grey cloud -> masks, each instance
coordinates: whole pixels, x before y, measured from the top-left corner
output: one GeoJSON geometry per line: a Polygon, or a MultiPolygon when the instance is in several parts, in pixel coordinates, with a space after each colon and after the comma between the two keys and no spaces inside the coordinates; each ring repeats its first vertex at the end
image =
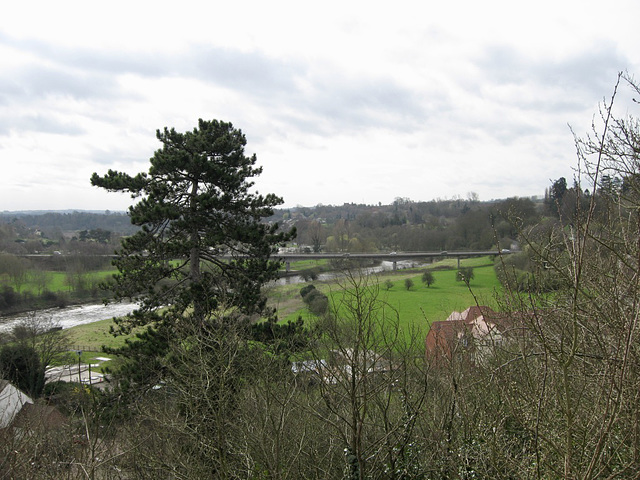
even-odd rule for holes
{"type": "Polygon", "coordinates": [[[75,124],[58,120],[55,116],[47,113],[28,115],[0,115],[0,135],[7,135],[11,130],[30,131],[53,134],[73,136],[81,135],[85,133],[84,129],[75,124]]]}
{"type": "Polygon", "coordinates": [[[332,116],[340,118],[349,123],[365,126],[372,123],[385,125],[390,128],[397,128],[402,129],[403,125],[398,125],[398,120],[404,118],[414,118],[424,116],[420,105],[411,93],[390,81],[383,79],[360,79],[345,85],[337,84],[320,96],[320,102],[313,106],[332,116]]]}
{"type": "Polygon", "coordinates": [[[0,77],[0,106],[6,106],[10,104],[12,100],[20,94],[21,88],[19,83],[17,79],[11,78],[5,75],[5,76],[0,77]]]}
{"type": "Polygon", "coordinates": [[[474,135],[493,138],[503,145],[511,144],[517,139],[534,138],[552,129],[563,133],[567,123],[582,115],[601,99],[609,93],[615,81],[617,72],[625,66],[626,60],[609,44],[603,43],[563,59],[531,59],[515,48],[504,45],[494,46],[486,49],[483,55],[475,60],[476,76],[460,81],[460,86],[476,99],[481,99],[486,108],[469,112],[463,109],[457,109],[448,120],[469,131],[474,135]]]}
{"type": "Polygon", "coordinates": [[[77,125],[66,122],[62,122],[47,114],[39,114],[35,115],[31,115],[20,119],[20,129],[25,130],[33,130],[46,133],[75,136],[84,134],[87,131],[77,125]]]}
{"type": "Polygon", "coordinates": [[[196,45],[189,51],[181,55],[128,51],[112,51],[89,49],[81,47],[53,47],[45,42],[30,40],[14,40],[0,33],[0,43],[29,52],[57,66],[30,70],[21,76],[23,80],[44,77],[45,85],[37,84],[33,79],[29,82],[40,88],[62,89],[68,85],[68,90],[78,91],[80,95],[101,92],[108,94],[113,90],[114,83],[111,79],[114,74],[132,74],[150,78],[175,77],[190,77],[213,82],[224,87],[246,89],[250,92],[291,88],[291,70],[287,63],[271,59],[261,54],[252,52],[242,52],[196,45]],[[96,87],[90,88],[93,83],[96,87]]]}
{"type": "Polygon", "coordinates": [[[325,72],[321,75],[311,73],[311,66],[302,62],[286,62],[257,53],[241,53],[229,50],[215,49],[194,49],[191,53],[193,67],[191,71],[200,78],[240,92],[267,106],[274,116],[285,122],[300,116],[310,116],[311,120],[293,122],[297,127],[308,132],[327,133],[365,127],[371,124],[384,125],[390,128],[399,128],[398,118],[415,117],[423,114],[418,101],[405,89],[385,78],[345,78],[338,70],[325,72]],[[311,85],[308,90],[302,91],[298,86],[298,81],[311,85]],[[295,110],[296,114],[290,114],[291,110],[295,110]]]}
{"type": "Polygon", "coordinates": [[[619,70],[624,70],[629,63],[627,59],[619,53],[613,45],[606,43],[598,43],[591,48],[583,50],[578,54],[560,60],[556,59],[542,60],[528,58],[516,49],[506,46],[495,46],[487,49],[485,54],[476,63],[481,75],[485,76],[494,83],[503,85],[510,84],[521,85],[536,89],[540,96],[550,89],[560,89],[567,94],[552,102],[540,102],[541,98],[523,102],[521,107],[538,109],[545,108],[555,111],[568,111],[583,105],[585,97],[592,98],[600,98],[610,91],[619,70]]]}
{"type": "Polygon", "coordinates": [[[81,46],[73,47],[64,47],[48,43],[40,40],[26,39],[17,39],[6,35],[0,32],[0,44],[18,50],[28,52],[32,55],[66,68],[105,73],[124,73],[128,72],[137,73],[149,76],[154,75],[162,75],[165,65],[158,56],[138,53],[131,51],[115,51],[88,49],[81,46]]]}
{"type": "Polygon", "coordinates": [[[330,135],[349,133],[372,127],[406,131],[419,126],[429,114],[429,108],[424,106],[422,100],[415,97],[413,93],[389,79],[382,77],[373,78],[363,77],[349,78],[342,76],[337,71],[321,77],[307,77],[306,81],[312,86],[305,91],[297,90],[288,91],[274,97],[268,97],[271,110],[278,119],[293,126],[300,131],[311,134],[330,135]]]}
{"type": "MultiPolygon", "coordinates": [[[[94,146],[91,151],[90,157],[91,161],[99,165],[114,166],[114,160],[123,165],[139,166],[143,169],[148,162],[148,159],[152,156],[155,149],[160,148],[160,144],[154,144],[149,150],[141,146],[140,150],[132,149],[126,145],[110,145],[106,146],[102,145],[94,146]]],[[[138,167],[135,168],[137,172],[138,167]]]]}
{"type": "Polygon", "coordinates": [[[224,87],[241,90],[254,95],[268,93],[288,92],[295,89],[294,78],[305,69],[302,65],[270,58],[262,54],[254,52],[240,52],[227,49],[204,47],[194,47],[189,53],[185,60],[181,60],[180,64],[174,66],[175,74],[179,70],[186,71],[203,80],[212,81],[217,84],[224,87]]]}
{"type": "Polygon", "coordinates": [[[85,71],[78,72],[46,67],[36,67],[23,72],[21,76],[21,83],[24,94],[29,96],[66,95],[75,98],[85,99],[90,98],[108,98],[117,94],[117,86],[115,80],[104,76],[85,71]]]}

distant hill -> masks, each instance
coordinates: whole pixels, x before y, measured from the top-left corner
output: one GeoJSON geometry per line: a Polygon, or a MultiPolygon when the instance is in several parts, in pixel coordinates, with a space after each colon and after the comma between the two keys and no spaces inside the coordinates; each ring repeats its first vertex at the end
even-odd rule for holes
{"type": "Polygon", "coordinates": [[[0,217],[11,217],[31,215],[42,215],[52,213],[62,214],[83,213],[87,213],[107,215],[112,214],[126,214],[125,211],[95,210],[69,209],[64,210],[29,210],[9,211],[7,210],[0,212],[0,217]]]}
{"type": "Polygon", "coordinates": [[[53,230],[72,231],[92,230],[99,229],[106,230],[123,235],[129,235],[138,230],[137,226],[131,225],[129,217],[125,212],[67,210],[63,211],[17,211],[0,213],[0,224],[17,222],[29,229],[36,229],[49,231],[53,230]]]}

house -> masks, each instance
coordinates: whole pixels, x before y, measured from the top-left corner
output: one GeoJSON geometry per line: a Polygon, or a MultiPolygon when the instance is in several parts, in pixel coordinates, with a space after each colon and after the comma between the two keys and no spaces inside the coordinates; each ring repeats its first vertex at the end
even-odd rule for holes
{"type": "Polygon", "coordinates": [[[0,432],[14,431],[31,432],[46,430],[59,427],[65,424],[67,420],[65,416],[56,408],[52,406],[34,403],[32,399],[6,380],[0,379],[0,432]]]}
{"type": "Polygon", "coordinates": [[[67,418],[54,406],[35,403],[25,404],[17,415],[12,425],[13,428],[31,432],[40,432],[55,429],[63,426],[67,424],[67,418]]]}
{"type": "Polygon", "coordinates": [[[472,365],[480,362],[484,356],[488,355],[493,347],[502,343],[504,339],[504,333],[509,323],[506,317],[495,312],[487,306],[472,306],[461,312],[453,311],[446,320],[433,322],[425,340],[425,350],[427,359],[437,365],[446,365],[455,359],[467,362],[472,365]]]}
{"type": "Polygon", "coordinates": [[[326,360],[322,359],[318,360],[307,360],[295,362],[292,363],[291,369],[296,378],[306,385],[314,385],[321,381],[327,381],[328,373],[330,370],[326,360]]]}
{"type": "Polygon", "coordinates": [[[32,399],[10,383],[9,381],[0,379],[0,429],[3,429],[12,426],[18,415],[25,406],[33,403],[32,399]]]}

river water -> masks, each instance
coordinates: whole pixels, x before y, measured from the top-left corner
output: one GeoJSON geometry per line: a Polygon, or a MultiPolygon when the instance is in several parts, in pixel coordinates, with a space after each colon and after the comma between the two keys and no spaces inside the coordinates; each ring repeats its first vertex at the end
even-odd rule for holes
{"type": "Polygon", "coordinates": [[[34,319],[40,322],[47,322],[48,325],[66,328],[125,315],[134,310],[138,305],[134,303],[111,303],[107,305],[101,304],[93,304],[76,306],[61,308],[55,308],[11,316],[0,317],[0,333],[4,333],[11,330],[14,327],[26,321],[31,321],[34,319]]]}

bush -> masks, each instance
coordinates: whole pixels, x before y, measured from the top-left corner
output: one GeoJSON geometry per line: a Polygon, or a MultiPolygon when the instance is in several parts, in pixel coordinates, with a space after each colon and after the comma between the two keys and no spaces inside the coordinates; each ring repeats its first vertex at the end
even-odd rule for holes
{"type": "Polygon", "coordinates": [[[328,297],[317,289],[314,289],[307,294],[303,299],[308,306],[309,310],[316,315],[321,315],[326,313],[329,304],[328,297]]]}
{"type": "Polygon", "coordinates": [[[10,307],[14,306],[19,303],[19,297],[12,287],[7,285],[4,285],[0,294],[0,304],[6,307],[10,307]]]}
{"type": "Polygon", "coordinates": [[[46,289],[42,292],[41,297],[44,301],[52,303],[58,300],[58,297],[56,293],[46,289]]]}
{"type": "Polygon", "coordinates": [[[301,288],[300,293],[300,294],[303,299],[313,290],[315,290],[315,287],[312,283],[301,288]]]}
{"type": "Polygon", "coordinates": [[[327,296],[318,290],[312,285],[307,285],[300,290],[301,296],[311,312],[316,315],[321,315],[325,313],[328,309],[329,301],[327,296]]]}
{"type": "Polygon", "coordinates": [[[313,268],[314,269],[309,269],[301,271],[299,274],[304,281],[315,280],[317,280],[319,274],[317,269],[313,268]]]}
{"type": "Polygon", "coordinates": [[[324,314],[327,312],[329,305],[328,297],[322,293],[321,295],[315,296],[309,304],[309,310],[314,314],[319,316],[324,314]]]}

